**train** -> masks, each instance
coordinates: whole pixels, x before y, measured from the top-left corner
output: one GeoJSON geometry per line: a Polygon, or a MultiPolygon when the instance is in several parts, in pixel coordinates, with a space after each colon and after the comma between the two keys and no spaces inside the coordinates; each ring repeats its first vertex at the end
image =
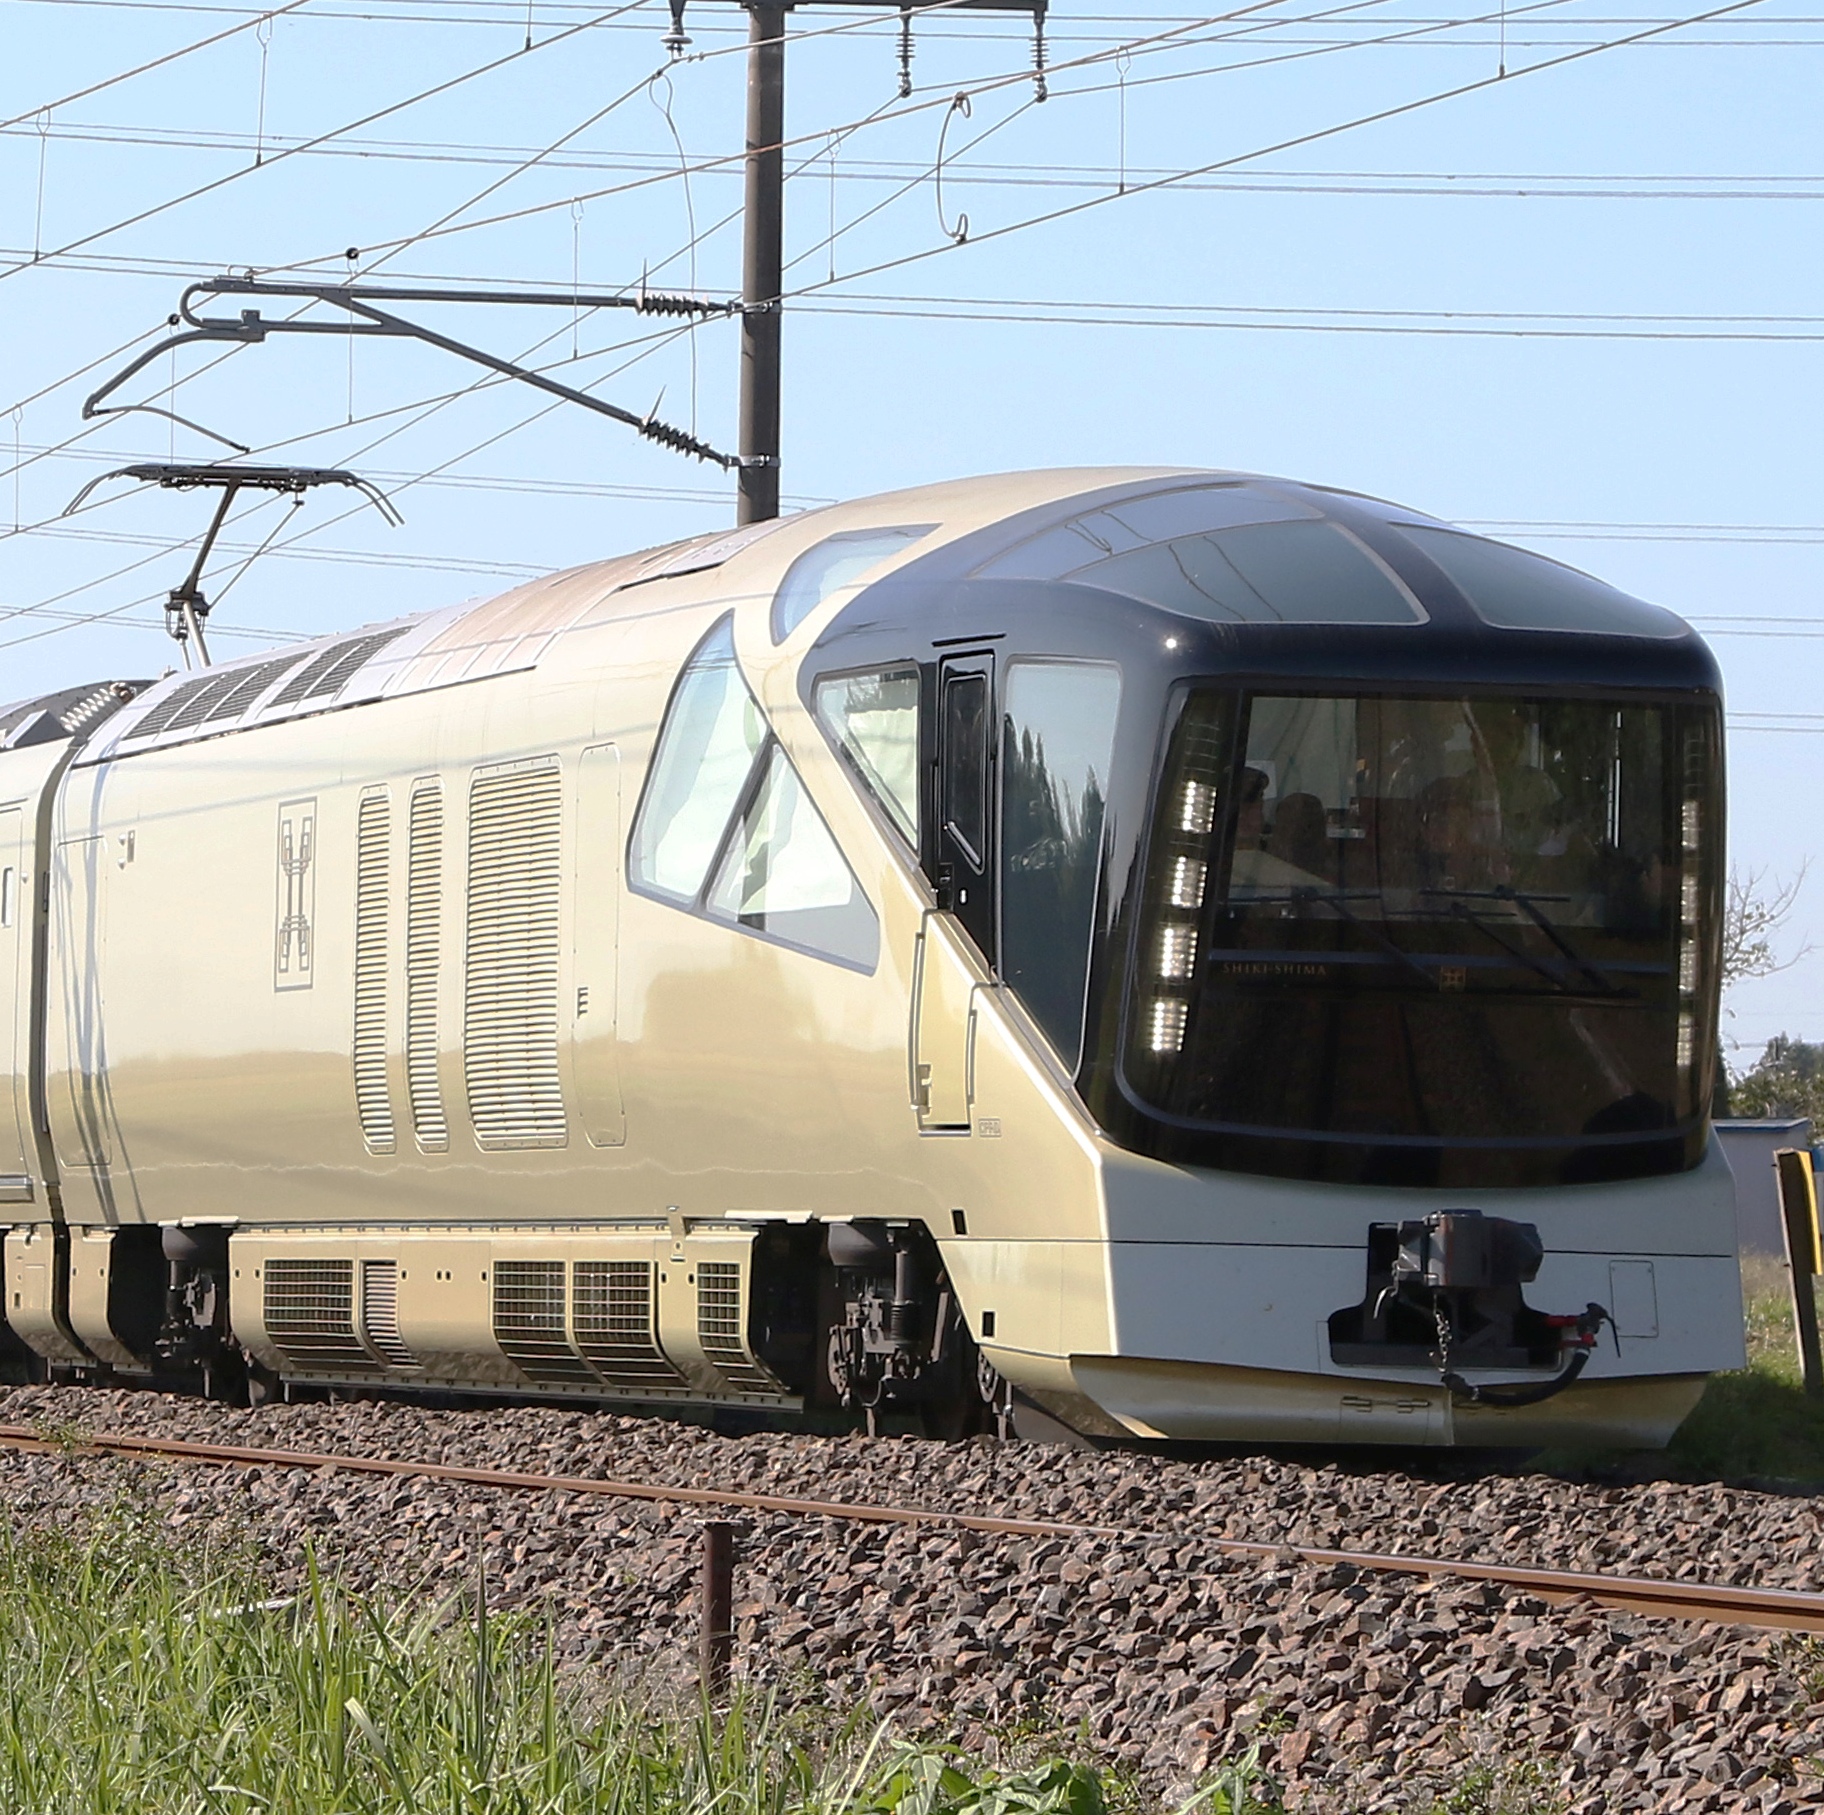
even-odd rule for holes
{"type": "Polygon", "coordinates": [[[694,538],[534,580],[503,595],[194,669],[72,688],[0,710],[0,1164],[6,1338],[32,1378],[175,1384],[242,1399],[326,1391],[532,1398],[717,1420],[1195,1444],[1664,1445],[1714,1373],[1744,1364],[1732,1179],[1712,1135],[1723,892],[1724,748],[1717,664],[1683,620],[1568,566],[1360,493],[1238,472],[1162,467],[1041,471],[928,485],[694,538]]]}

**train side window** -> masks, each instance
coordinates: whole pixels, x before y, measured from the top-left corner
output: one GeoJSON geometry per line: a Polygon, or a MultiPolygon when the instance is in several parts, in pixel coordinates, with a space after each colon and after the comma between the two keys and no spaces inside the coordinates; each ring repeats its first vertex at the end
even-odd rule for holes
{"type": "Polygon", "coordinates": [[[817,681],[813,696],[814,713],[839,752],[910,845],[918,845],[919,679],[917,669],[909,667],[824,678],[817,681]]]}
{"type": "Polygon", "coordinates": [[[870,529],[831,536],[799,556],[789,568],[773,599],[770,621],[773,642],[782,642],[806,617],[837,590],[862,578],[867,572],[931,533],[935,525],[923,524],[870,529]]]}
{"type": "Polygon", "coordinates": [[[1043,1029],[1066,1064],[1074,1070],[1080,1053],[1107,791],[1121,687],[1120,670],[1105,663],[1018,660],[1009,669],[1003,727],[1001,849],[1001,973],[1043,1029]]]}
{"type": "Polygon", "coordinates": [[[16,917],[17,872],[13,867],[0,868],[0,929],[13,927],[16,917]]]}
{"type": "Polygon", "coordinates": [[[987,799],[986,735],[989,718],[989,680],[984,672],[967,672],[946,677],[943,692],[944,748],[948,754],[943,769],[943,815],[947,829],[979,867],[986,851],[987,799]]]}
{"type": "Polygon", "coordinates": [[[767,736],[764,722],[736,667],[730,619],[724,618],[697,648],[682,670],[663,720],[631,840],[628,863],[630,880],[678,903],[695,903],[767,736]]]}
{"type": "Polygon", "coordinates": [[[743,807],[706,900],[708,914],[824,957],[871,972],[878,957],[878,921],[836,844],[780,747],[770,748],[760,784],[743,807]]]}

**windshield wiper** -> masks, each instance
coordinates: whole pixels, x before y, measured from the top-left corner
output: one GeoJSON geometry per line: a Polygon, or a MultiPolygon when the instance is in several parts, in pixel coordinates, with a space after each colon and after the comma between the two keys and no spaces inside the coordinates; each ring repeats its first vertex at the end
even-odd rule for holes
{"type": "MultiPolygon", "coordinates": [[[[1565,960],[1578,970],[1601,993],[1613,996],[1627,994],[1591,961],[1573,947],[1555,924],[1539,907],[1537,898],[1505,884],[1498,884],[1488,890],[1426,888],[1418,891],[1422,894],[1452,897],[1452,913],[1462,913],[1514,955],[1539,970],[1537,962],[1506,944],[1492,929],[1461,904],[1466,899],[1490,899],[1512,902],[1541,930],[1565,960]]],[[[1569,896],[1551,896],[1544,899],[1569,900],[1569,896]]]]}
{"type": "Polygon", "coordinates": [[[1342,891],[1327,892],[1308,886],[1291,890],[1285,899],[1294,903],[1322,901],[1398,963],[1415,974],[1433,990],[1442,990],[1441,978],[1426,969],[1411,955],[1385,935],[1379,928],[1364,920],[1348,907],[1342,891]]]}
{"type": "Polygon", "coordinates": [[[1540,928],[1565,958],[1579,969],[1600,990],[1610,995],[1623,994],[1605,973],[1580,953],[1566,940],[1557,927],[1543,912],[1532,897],[1505,885],[1497,885],[1497,896],[1511,900],[1540,928]]]}
{"type": "Polygon", "coordinates": [[[1452,900],[1449,911],[1452,916],[1462,919],[1479,931],[1516,961],[1541,976],[1553,989],[1563,993],[1573,993],[1567,983],[1543,961],[1518,946],[1509,943],[1494,926],[1459,900],[1452,900]]]}

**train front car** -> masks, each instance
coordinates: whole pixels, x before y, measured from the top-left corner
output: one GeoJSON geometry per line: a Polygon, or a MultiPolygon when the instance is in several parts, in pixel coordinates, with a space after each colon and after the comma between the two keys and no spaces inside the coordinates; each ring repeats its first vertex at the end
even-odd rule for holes
{"type": "Polygon", "coordinates": [[[1131,478],[1010,514],[907,563],[810,631],[797,689],[930,889],[915,977],[909,1079],[926,1144],[919,1159],[945,1263],[984,1354],[1027,1395],[1078,1430],[1176,1439],[1503,1445],[1555,1441],[1664,1444],[1714,1371],[1742,1364],[1732,1182],[1708,1132],[1717,1053],[1723,804],[1720,686],[1710,652],[1682,620],[1558,564],[1376,501],[1271,480],[1189,473],[1131,478]]]}
{"type": "Polygon", "coordinates": [[[1224,473],[1107,469],[962,481],[834,507],[540,579],[498,599],[0,715],[0,1118],[6,1319],[34,1370],[259,1391],[357,1386],[975,1429],[1011,1394],[1084,1433],[1203,1440],[1432,1443],[1664,1442],[1711,1372],[1743,1359],[1730,1177],[1707,1129],[1716,1047],[1722,798],[1718,675],[1685,624],[1558,565],[1365,499],[1224,473]]]}

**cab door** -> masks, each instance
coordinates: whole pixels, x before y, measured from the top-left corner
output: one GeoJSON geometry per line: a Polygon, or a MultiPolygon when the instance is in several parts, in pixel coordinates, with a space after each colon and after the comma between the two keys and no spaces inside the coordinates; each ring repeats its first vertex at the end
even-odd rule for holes
{"type": "Polygon", "coordinates": [[[936,801],[936,879],[939,905],[950,909],[992,967],[996,953],[993,849],[997,816],[994,657],[992,651],[946,656],[939,666],[936,801]]]}
{"type": "Polygon", "coordinates": [[[996,828],[994,665],[992,651],[945,656],[938,674],[931,854],[937,906],[925,913],[914,966],[911,1042],[912,1099],[921,1133],[958,1135],[971,1129],[977,970],[970,944],[992,965],[995,943],[993,846],[996,828]]]}

